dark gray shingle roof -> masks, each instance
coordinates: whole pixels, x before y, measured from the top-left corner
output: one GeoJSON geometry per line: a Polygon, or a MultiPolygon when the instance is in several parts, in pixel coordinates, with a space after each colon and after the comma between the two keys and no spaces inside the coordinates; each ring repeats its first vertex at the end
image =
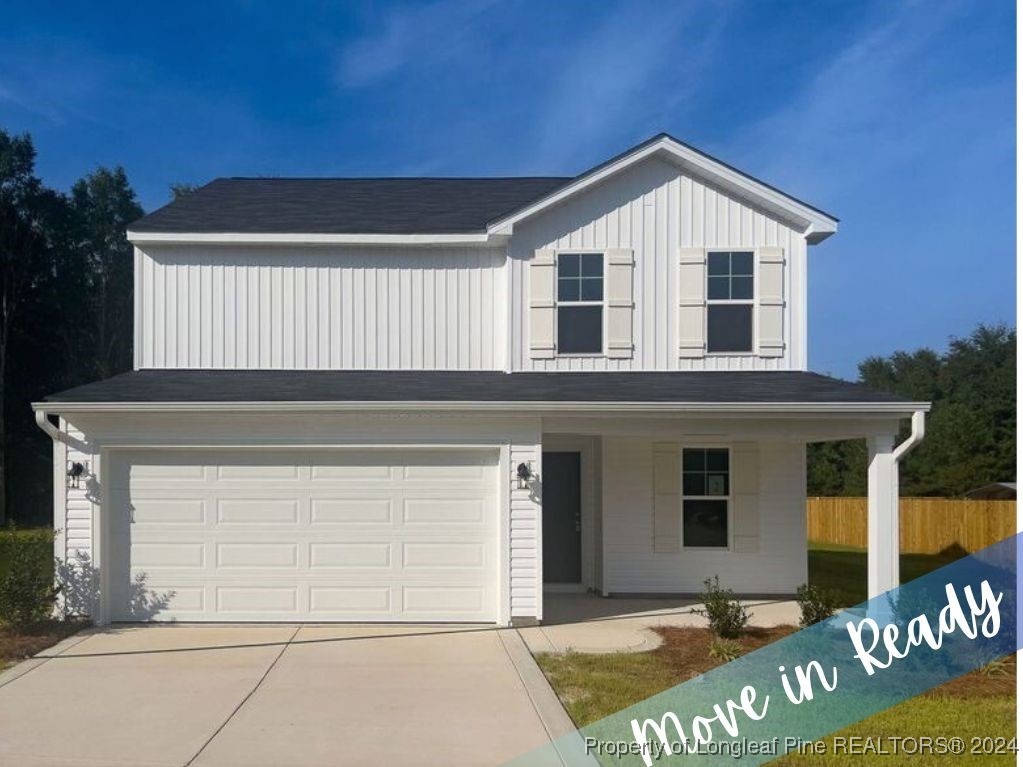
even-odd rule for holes
{"type": "Polygon", "coordinates": [[[131,232],[160,233],[179,232],[196,233],[453,234],[484,232],[488,223],[549,194],[571,179],[558,177],[523,177],[515,178],[219,178],[132,223],[131,232]]]}
{"type": "Polygon", "coordinates": [[[302,371],[280,370],[145,370],[126,373],[103,381],[88,384],[46,397],[47,402],[116,402],[372,402],[542,402],[745,403],[900,403],[908,400],[856,384],[808,372],[790,371],[733,372],[546,373],[461,372],[449,371],[302,371]]]}

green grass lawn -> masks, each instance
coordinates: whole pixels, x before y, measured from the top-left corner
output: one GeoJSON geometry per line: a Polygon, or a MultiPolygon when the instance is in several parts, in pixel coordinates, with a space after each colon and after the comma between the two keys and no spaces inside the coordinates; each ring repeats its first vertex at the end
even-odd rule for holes
{"type": "MultiPolygon", "coordinates": [[[[652,652],[591,655],[578,653],[537,655],[537,661],[576,724],[581,726],[598,720],[718,665],[708,657],[707,647],[712,637],[707,629],[660,629],[665,644],[652,652]]],[[[995,673],[974,672],[857,723],[835,735],[873,737],[961,737],[969,744],[971,737],[1012,739],[1015,735],[1015,659],[1010,657],[995,673]]],[[[866,598],[866,552],[855,548],[810,544],[809,561],[811,583],[836,590],[845,605],[857,604],[866,598]]],[[[835,765],[874,760],[886,765],[915,765],[919,767],[950,764],[1015,764],[1015,756],[1011,753],[1000,756],[972,755],[858,756],[830,753],[821,756],[787,755],[776,764],[809,765],[835,765]]],[[[901,559],[903,582],[919,577],[957,558],[952,553],[932,556],[904,555],[901,559]]],[[[796,629],[782,627],[751,632],[741,640],[744,653],[770,643],[796,629]]],[[[824,739],[830,748],[832,735],[824,739]]]]}
{"type": "MultiPolygon", "coordinates": [[[[810,542],[808,546],[809,581],[811,585],[834,590],[843,606],[852,606],[866,600],[867,573],[867,550],[842,545],[810,542]]],[[[949,551],[933,555],[913,554],[901,554],[900,559],[900,576],[903,583],[923,576],[963,556],[964,551],[949,551]]]]}

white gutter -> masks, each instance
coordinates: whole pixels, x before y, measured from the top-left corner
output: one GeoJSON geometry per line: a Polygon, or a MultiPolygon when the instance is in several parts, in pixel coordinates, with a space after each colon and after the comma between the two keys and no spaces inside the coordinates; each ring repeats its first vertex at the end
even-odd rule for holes
{"type": "Polygon", "coordinates": [[[859,403],[839,402],[827,403],[663,402],[464,401],[245,401],[232,402],[199,401],[195,402],[37,402],[32,405],[37,413],[66,412],[218,412],[258,411],[299,412],[324,411],[463,411],[468,410],[525,412],[547,411],[555,412],[706,413],[737,415],[756,414],[832,414],[906,416],[912,413],[914,420],[930,409],[929,403],[859,403]]]}
{"type": "Polygon", "coordinates": [[[56,442],[63,442],[67,444],[69,440],[68,435],[53,425],[49,418],[49,411],[36,408],[34,404],[35,414],[35,419],[37,424],[50,438],[56,442]]]}
{"type": "Polygon", "coordinates": [[[224,244],[257,245],[275,244],[304,245],[470,245],[502,244],[508,239],[499,235],[486,233],[391,234],[327,233],[236,233],[226,232],[204,233],[172,232],[139,232],[127,230],[127,239],[135,245],[160,244],[224,244]]]}
{"type": "Polygon", "coordinates": [[[904,456],[917,446],[923,439],[925,435],[925,409],[913,411],[911,425],[911,432],[910,436],[893,450],[892,456],[895,463],[899,464],[904,456]]]}

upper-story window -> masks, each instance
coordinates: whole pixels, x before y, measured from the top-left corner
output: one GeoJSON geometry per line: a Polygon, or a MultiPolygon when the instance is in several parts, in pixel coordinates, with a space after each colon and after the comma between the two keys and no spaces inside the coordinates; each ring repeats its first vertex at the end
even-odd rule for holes
{"type": "Polygon", "coordinates": [[[754,256],[751,251],[711,251],[707,256],[707,353],[748,353],[753,351],[754,256]]]}
{"type": "Polygon", "coordinates": [[[600,253],[558,253],[557,258],[557,348],[558,354],[603,354],[604,298],[604,255],[600,253]]]}

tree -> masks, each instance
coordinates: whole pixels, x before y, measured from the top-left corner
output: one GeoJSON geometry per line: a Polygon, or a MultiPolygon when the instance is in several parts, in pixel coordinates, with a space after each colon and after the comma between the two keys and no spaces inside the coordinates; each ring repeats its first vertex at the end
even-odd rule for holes
{"type": "MultiPolygon", "coordinates": [[[[860,380],[868,386],[919,401],[932,401],[925,441],[907,456],[901,470],[901,488],[903,495],[956,496],[984,483],[1015,479],[1016,431],[1015,408],[1016,331],[1004,325],[978,326],[968,337],[951,339],[946,354],[927,349],[869,358],[859,365],[860,380]]],[[[808,492],[812,495],[863,495],[866,491],[866,452],[862,440],[812,445],[808,453],[808,492]]],[[[899,437],[908,435],[908,425],[899,437]]]]}
{"type": "Polygon", "coordinates": [[[0,522],[4,522],[7,515],[7,449],[7,421],[6,417],[8,358],[11,335],[23,306],[31,292],[45,276],[48,245],[45,230],[46,212],[59,204],[59,197],[45,189],[35,174],[35,149],[29,135],[13,136],[0,129],[0,404],[0,476],[0,522]]]}
{"type": "Polygon", "coordinates": [[[196,185],[182,182],[177,183],[173,183],[170,185],[170,189],[172,196],[172,200],[177,200],[191,193],[197,189],[196,185]]]}
{"type": "Polygon", "coordinates": [[[76,230],[76,256],[82,267],[86,290],[86,318],[94,368],[93,377],[101,379],[131,369],[133,313],[133,248],[126,238],[127,226],[143,214],[122,167],[111,170],[101,167],[72,186],[70,199],[76,230]]]}

